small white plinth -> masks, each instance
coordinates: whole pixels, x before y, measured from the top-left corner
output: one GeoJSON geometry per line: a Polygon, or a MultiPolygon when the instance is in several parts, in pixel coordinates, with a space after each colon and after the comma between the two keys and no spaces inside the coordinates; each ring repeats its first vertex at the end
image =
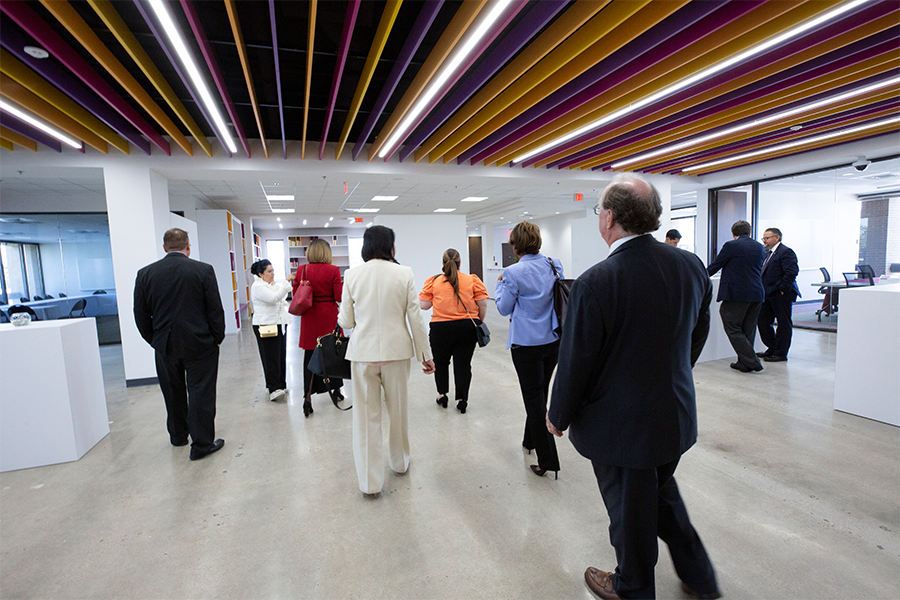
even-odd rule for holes
{"type": "Polygon", "coordinates": [[[841,291],[839,320],[837,340],[834,394],[834,409],[894,425],[900,426],[900,284],[845,289],[841,291]]]}
{"type": "MultiPolygon", "coordinates": [[[[713,299],[710,306],[710,331],[704,348],[697,362],[707,362],[726,358],[737,359],[736,354],[724,330],[719,310],[722,303],[716,301],[720,283],[720,277],[711,277],[713,299]]],[[[756,351],[761,352],[767,349],[755,331],[754,336],[755,343],[754,347],[756,351]]]]}
{"type": "Polygon", "coordinates": [[[95,320],[91,318],[35,322],[22,327],[5,324],[0,325],[0,377],[2,393],[0,400],[0,472],[78,460],[110,431],[95,320]]]}

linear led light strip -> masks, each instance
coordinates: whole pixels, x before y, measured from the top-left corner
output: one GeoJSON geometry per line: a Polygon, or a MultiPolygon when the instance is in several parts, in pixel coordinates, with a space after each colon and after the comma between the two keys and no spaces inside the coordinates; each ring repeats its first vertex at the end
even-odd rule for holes
{"type": "Polygon", "coordinates": [[[693,75],[683,79],[655,93],[586,125],[537,148],[513,159],[513,163],[521,162],[590,131],[673,94],[678,91],[746,60],[843,14],[864,3],[867,0],[854,0],[811,20],[757,45],[731,58],[727,59],[693,75]]]}
{"type": "Polygon", "coordinates": [[[886,80],[837,95],[750,122],[670,146],[665,147],[625,160],[614,163],[610,167],[617,169],[636,162],[641,162],[651,158],[701,144],[714,139],[733,134],[740,131],[757,127],[772,122],[785,119],[801,113],[811,111],[832,104],[844,101],[857,96],[869,93],[878,89],[900,83],[900,76],[886,80]]]}
{"type": "Polygon", "coordinates": [[[204,79],[201,75],[192,56],[185,43],[179,30],[172,19],[165,4],[162,0],[147,0],[156,15],[178,55],[183,65],[187,70],[196,89],[200,95],[203,102],[213,119],[216,127],[225,141],[231,153],[237,153],[237,148],[227,127],[216,102],[213,99],[204,79]]]}
{"type": "Polygon", "coordinates": [[[431,84],[425,93],[419,99],[412,110],[410,111],[378,154],[379,158],[385,158],[390,151],[399,141],[438,92],[455,72],[481,39],[488,33],[490,29],[511,2],[511,0],[498,0],[485,19],[476,29],[440,74],[431,84]]]}
{"type": "Polygon", "coordinates": [[[738,161],[753,157],[784,150],[804,145],[813,144],[833,138],[841,136],[853,134],[867,130],[884,126],[896,123],[900,123],[900,116],[898,116],[868,124],[843,130],[837,131],[806,139],[787,143],[715,161],[705,163],[689,167],[682,169],[682,172],[686,172],[705,169],[711,167],[731,162],[738,161]]]}
{"type": "Polygon", "coordinates": [[[77,150],[83,149],[81,143],[23,112],[4,101],[0,99],[0,109],[31,125],[77,150]]]}

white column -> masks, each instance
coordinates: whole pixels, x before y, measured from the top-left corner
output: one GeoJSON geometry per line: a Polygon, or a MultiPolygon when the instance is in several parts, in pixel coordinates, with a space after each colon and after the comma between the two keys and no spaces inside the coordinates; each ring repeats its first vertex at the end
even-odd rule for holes
{"type": "Polygon", "coordinates": [[[664,241],[666,232],[673,228],[671,216],[671,182],[667,180],[660,179],[652,181],[659,193],[663,211],[660,220],[661,226],[654,235],[659,241],[664,241]]]}
{"type": "Polygon", "coordinates": [[[162,241],[163,235],[170,225],[167,179],[148,168],[121,163],[104,167],[104,175],[114,274],[115,278],[126,383],[136,383],[156,378],[154,351],[141,337],[134,322],[133,313],[133,294],[135,277],[139,269],[163,257],[162,241]]]}

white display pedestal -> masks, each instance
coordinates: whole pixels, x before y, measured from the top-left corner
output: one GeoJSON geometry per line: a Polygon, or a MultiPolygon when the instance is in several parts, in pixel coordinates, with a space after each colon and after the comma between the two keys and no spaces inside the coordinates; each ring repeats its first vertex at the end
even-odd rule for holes
{"type": "Polygon", "coordinates": [[[95,320],[90,318],[51,321],[38,321],[22,327],[5,324],[0,325],[0,464],[0,472],[78,460],[110,431],[95,320]]]}
{"type": "MultiPolygon", "coordinates": [[[[710,306],[710,331],[704,348],[697,362],[704,362],[728,358],[737,360],[736,354],[724,330],[719,311],[721,303],[716,301],[720,283],[720,277],[711,277],[713,299],[710,306]]],[[[755,350],[761,352],[767,349],[756,332],[755,337],[755,350]]]]}
{"type": "Polygon", "coordinates": [[[837,340],[834,394],[834,409],[875,420],[900,426],[900,284],[845,289],[841,291],[839,322],[837,340]]]}

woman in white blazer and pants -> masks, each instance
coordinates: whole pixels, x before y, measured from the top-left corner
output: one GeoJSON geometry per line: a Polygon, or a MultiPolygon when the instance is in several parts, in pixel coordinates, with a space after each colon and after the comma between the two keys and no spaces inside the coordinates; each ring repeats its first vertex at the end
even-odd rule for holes
{"type": "Polygon", "coordinates": [[[412,269],[393,262],[394,248],[394,232],[387,227],[373,226],[366,230],[363,241],[362,256],[366,263],[345,272],[343,292],[338,322],[345,329],[352,329],[346,358],[351,361],[353,392],[353,451],[360,489],[364,494],[373,495],[380,493],[384,483],[384,459],[382,431],[382,391],[390,423],[388,457],[390,468],[399,475],[405,473],[409,465],[409,449],[407,402],[407,389],[411,357],[421,362],[427,375],[435,371],[425,323],[419,308],[418,292],[412,269]]]}

